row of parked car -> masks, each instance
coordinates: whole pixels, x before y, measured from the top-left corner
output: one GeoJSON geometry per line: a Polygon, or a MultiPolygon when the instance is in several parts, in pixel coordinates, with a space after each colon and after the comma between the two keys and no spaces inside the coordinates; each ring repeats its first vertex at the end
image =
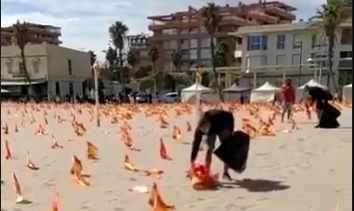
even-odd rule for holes
{"type": "MultiPolygon", "coordinates": [[[[152,102],[156,102],[171,103],[180,102],[180,97],[178,93],[176,92],[170,92],[165,94],[164,94],[160,96],[152,96],[152,102]]],[[[145,103],[149,102],[149,95],[143,94],[138,94],[136,97],[136,102],[141,103],[145,103]]]]}

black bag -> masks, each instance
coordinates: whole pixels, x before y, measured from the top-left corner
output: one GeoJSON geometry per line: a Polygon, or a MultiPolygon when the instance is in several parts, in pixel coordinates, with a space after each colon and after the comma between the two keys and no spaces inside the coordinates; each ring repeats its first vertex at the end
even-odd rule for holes
{"type": "Polygon", "coordinates": [[[249,135],[241,131],[235,131],[232,135],[225,139],[221,145],[215,150],[214,154],[232,169],[239,173],[242,173],[246,168],[246,166],[248,155],[250,139],[249,135]]]}
{"type": "Polygon", "coordinates": [[[319,126],[321,128],[337,128],[339,127],[339,123],[338,123],[337,119],[340,115],[342,113],[337,109],[331,105],[327,103],[328,104],[325,104],[322,112],[320,121],[319,126]]]}

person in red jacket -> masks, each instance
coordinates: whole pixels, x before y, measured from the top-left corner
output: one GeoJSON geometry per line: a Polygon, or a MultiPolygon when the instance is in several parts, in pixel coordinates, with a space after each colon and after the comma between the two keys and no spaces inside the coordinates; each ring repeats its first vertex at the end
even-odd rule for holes
{"type": "Polygon", "coordinates": [[[287,117],[289,121],[290,120],[292,109],[292,107],[295,102],[295,93],[294,89],[292,85],[292,81],[289,79],[287,79],[281,89],[282,101],[282,108],[283,108],[281,121],[283,122],[284,120],[285,113],[287,113],[287,117]]]}

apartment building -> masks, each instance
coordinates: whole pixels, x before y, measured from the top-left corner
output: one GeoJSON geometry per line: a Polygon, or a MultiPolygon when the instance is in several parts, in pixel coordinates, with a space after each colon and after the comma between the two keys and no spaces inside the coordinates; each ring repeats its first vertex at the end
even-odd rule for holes
{"type": "Polygon", "coordinates": [[[26,36],[29,42],[29,43],[36,44],[40,44],[44,42],[54,45],[60,45],[62,42],[58,39],[61,35],[61,28],[59,27],[48,25],[36,24],[34,23],[25,22],[21,23],[17,23],[13,25],[8,27],[1,27],[1,46],[7,46],[12,44],[15,43],[15,25],[17,24],[21,27],[25,27],[26,29],[26,36]]]}
{"type": "MultiPolygon", "coordinates": [[[[326,76],[328,71],[327,56],[328,47],[327,38],[323,30],[318,27],[313,23],[298,22],[300,23],[267,25],[259,26],[250,26],[240,27],[237,32],[232,34],[242,39],[241,48],[235,52],[235,56],[242,58],[241,67],[241,71],[244,75],[244,79],[243,83],[249,83],[251,87],[260,85],[267,81],[280,86],[283,77],[292,78],[296,86],[302,84],[314,77],[322,83],[327,84],[326,76]],[[256,72],[257,83],[255,86],[252,79],[256,72]]],[[[337,34],[333,62],[334,71],[337,79],[341,85],[351,83],[352,79],[352,22],[348,20],[347,22],[341,24],[337,34]]]]}
{"type": "Polygon", "coordinates": [[[146,66],[151,65],[151,61],[149,55],[149,36],[146,34],[139,34],[137,35],[128,35],[127,38],[128,45],[128,49],[135,52],[138,60],[138,64],[137,65],[138,67],[142,67],[146,66]]]}
{"type": "MultiPolygon", "coordinates": [[[[152,21],[149,26],[149,30],[153,31],[153,35],[150,39],[152,44],[158,48],[160,57],[157,65],[165,71],[171,71],[173,67],[171,59],[171,55],[174,50],[181,50],[183,54],[181,69],[185,71],[189,70],[193,65],[200,64],[206,67],[210,67],[212,63],[211,61],[210,44],[209,36],[203,24],[203,20],[201,16],[201,9],[196,9],[190,6],[187,11],[182,11],[167,15],[162,15],[147,17],[152,21]]],[[[233,65],[239,65],[242,59],[234,57],[234,52],[236,48],[236,44],[242,42],[239,38],[228,34],[231,32],[236,32],[240,26],[255,25],[262,25],[284,23],[290,23],[296,18],[293,13],[296,9],[284,3],[277,1],[259,1],[258,3],[250,4],[244,4],[240,3],[236,6],[225,5],[219,7],[219,14],[222,19],[216,37],[216,46],[221,43],[226,44],[227,48],[226,62],[228,66],[233,65]]]]}
{"type": "MultiPolygon", "coordinates": [[[[81,96],[88,91],[84,80],[91,78],[90,61],[90,56],[87,52],[83,52],[46,43],[40,44],[30,44],[25,46],[25,55],[26,65],[31,81],[33,93],[37,97],[53,99],[56,95],[62,98],[67,95],[72,96],[81,96]]],[[[1,46],[1,88],[15,96],[27,96],[29,84],[25,76],[24,68],[20,54],[20,49],[14,45],[8,46],[1,46]]]]}

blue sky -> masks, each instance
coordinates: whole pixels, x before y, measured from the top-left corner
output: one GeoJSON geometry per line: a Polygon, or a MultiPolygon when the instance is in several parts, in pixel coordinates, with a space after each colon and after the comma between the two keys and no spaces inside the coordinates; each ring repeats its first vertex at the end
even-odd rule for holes
{"type": "MultiPolygon", "coordinates": [[[[234,0],[217,0],[213,1],[205,0],[75,0],[1,0],[1,26],[5,26],[12,25],[17,20],[24,21],[28,21],[45,24],[51,24],[62,27],[62,36],[63,46],[87,51],[92,49],[98,54],[100,59],[104,58],[102,51],[107,48],[109,40],[108,27],[116,21],[121,21],[129,27],[129,34],[134,34],[143,32],[148,33],[148,27],[149,21],[146,17],[151,15],[168,14],[178,10],[186,10],[189,5],[198,8],[204,5],[208,2],[213,2],[223,5],[227,3],[231,5],[237,5],[238,1],[234,0]]],[[[289,4],[297,8],[296,14],[298,19],[301,18],[306,19],[314,14],[316,10],[326,0],[285,0],[284,2],[289,4]]],[[[243,0],[242,3],[251,3],[258,2],[258,0],[243,0]]]]}

